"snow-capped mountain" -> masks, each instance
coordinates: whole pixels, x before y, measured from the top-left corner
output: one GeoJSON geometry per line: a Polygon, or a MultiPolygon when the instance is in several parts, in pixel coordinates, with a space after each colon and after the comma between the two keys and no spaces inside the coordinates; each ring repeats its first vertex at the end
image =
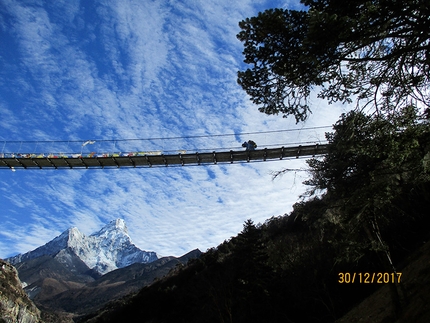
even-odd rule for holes
{"type": "Polygon", "coordinates": [[[156,252],[149,252],[141,250],[133,244],[129,235],[125,222],[121,219],[117,219],[108,224],[99,231],[89,236],[84,235],[75,227],[68,229],[59,236],[46,244],[32,251],[6,259],[10,263],[14,265],[21,262],[43,256],[56,256],[56,259],[65,264],[70,265],[71,260],[76,256],[89,268],[103,275],[115,269],[122,268],[134,263],[149,263],[158,259],[156,252]]]}

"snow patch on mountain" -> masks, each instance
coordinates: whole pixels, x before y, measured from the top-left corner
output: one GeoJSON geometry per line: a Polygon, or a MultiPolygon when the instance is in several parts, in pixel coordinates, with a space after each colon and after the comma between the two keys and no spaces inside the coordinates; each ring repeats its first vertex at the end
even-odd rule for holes
{"type": "MultiPolygon", "coordinates": [[[[63,250],[67,249],[72,252],[91,269],[103,275],[115,269],[122,268],[134,263],[148,263],[158,259],[157,253],[144,251],[136,247],[132,242],[125,222],[121,219],[116,219],[105,226],[99,231],[89,236],[84,235],[75,227],[69,229],[43,246],[27,253],[17,255],[6,260],[12,264],[16,264],[23,261],[32,259],[46,255],[55,256],[63,250]]],[[[60,259],[64,258],[64,263],[69,260],[63,257],[57,257],[60,259]]]]}

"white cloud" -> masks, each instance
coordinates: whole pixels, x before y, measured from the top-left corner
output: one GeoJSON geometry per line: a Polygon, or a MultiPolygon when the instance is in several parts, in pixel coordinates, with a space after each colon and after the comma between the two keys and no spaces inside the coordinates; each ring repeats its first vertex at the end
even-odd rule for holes
{"type": "MultiPolygon", "coordinates": [[[[0,45],[7,40],[7,57],[0,57],[5,68],[0,78],[0,138],[6,140],[38,140],[20,147],[28,152],[60,149],[69,152],[100,150],[146,150],[207,149],[240,147],[242,140],[255,139],[260,147],[272,144],[322,140],[325,129],[306,130],[275,134],[136,141],[131,143],[106,141],[112,139],[181,137],[211,134],[226,134],[300,128],[332,124],[342,110],[341,106],[328,106],[315,99],[313,113],[305,125],[296,125],[294,120],[260,114],[236,82],[236,73],[242,61],[242,45],[236,38],[239,21],[267,7],[285,6],[285,1],[242,1],[234,5],[226,1],[208,1],[160,2],[131,0],[83,3],[76,1],[28,4],[6,1],[3,6],[12,19],[0,12],[0,45]],[[66,140],[60,144],[43,144],[42,140],[66,140]],[[96,140],[95,145],[81,146],[86,140],[96,140]]],[[[112,219],[125,218],[132,239],[141,248],[155,251],[163,255],[180,255],[194,248],[205,250],[238,233],[246,219],[251,218],[256,222],[288,212],[303,190],[304,172],[291,172],[273,182],[269,172],[283,168],[304,168],[304,161],[295,159],[278,162],[204,166],[106,170],[32,170],[2,171],[0,258],[27,251],[49,241],[73,225],[86,234],[95,232],[112,219]]]]}

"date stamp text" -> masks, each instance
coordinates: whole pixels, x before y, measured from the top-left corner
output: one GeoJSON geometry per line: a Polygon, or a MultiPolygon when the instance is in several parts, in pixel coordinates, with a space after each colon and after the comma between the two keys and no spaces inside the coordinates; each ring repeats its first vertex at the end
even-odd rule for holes
{"type": "Polygon", "coordinates": [[[351,272],[352,273],[346,272],[339,272],[338,275],[338,283],[343,284],[349,284],[358,283],[371,284],[375,283],[380,284],[397,283],[401,282],[402,273],[390,273],[386,272],[372,273],[365,272],[361,273],[351,272]]]}

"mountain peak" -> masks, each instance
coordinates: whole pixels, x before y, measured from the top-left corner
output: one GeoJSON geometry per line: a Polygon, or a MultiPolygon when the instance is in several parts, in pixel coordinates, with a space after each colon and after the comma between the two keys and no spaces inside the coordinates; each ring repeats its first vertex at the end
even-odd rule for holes
{"type": "Polygon", "coordinates": [[[115,227],[115,228],[120,230],[123,231],[128,234],[128,229],[126,225],[124,220],[122,219],[117,219],[112,221],[107,225],[111,225],[115,227]]]}
{"type": "Polygon", "coordinates": [[[77,240],[82,239],[83,235],[79,230],[77,227],[70,227],[66,232],[68,235],[69,241],[73,240],[77,240]]]}
{"type": "Polygon", "coordinates": [[[110,234],[114,232],[121,233],[128,235],[128,229],[123,219],[115,219],[117,220],[113,220],[106,225],[99,231],[91,235],[94,236],[104,236],[108,234],[110,234]]]}
{"type": "Polygon", "coordinates": [[[99,231],[89,236],[82,233],[75,227],[70,228],[57,237],[43,246],[36,249],[25,254],[21,254],[7,259],[13,264],[45,255],[49,255],[54,256],[66,248],[71,251],[77,256],[91,269],[101,274],[104,274],[115,269],[124,267],[134,263],[148,263],[158,259],[157,253],[144,251],[138,248],[133,244],[129,235],[127,227],[123,219],[117,219],[110,222],[99,231]]]}

